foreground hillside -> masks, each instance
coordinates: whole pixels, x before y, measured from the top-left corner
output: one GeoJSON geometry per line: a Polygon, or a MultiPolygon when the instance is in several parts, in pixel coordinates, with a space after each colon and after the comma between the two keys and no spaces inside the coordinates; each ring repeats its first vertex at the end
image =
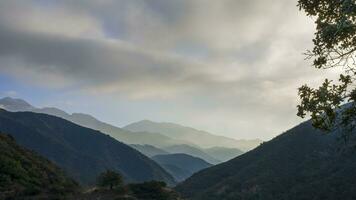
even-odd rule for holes
{"type": "Polygon", "coordinates": [[[203,170],[176,187],[176,189],[189,199],[200,200],[211,200],[222,199],[226,200],[251,199],[276,200],[281,199],[295,200],[308,199],[327,199],[331,200],[340,199],[347,200],[356,199],[356,162],[355,149],[347,146],[337,139],[337,133],[326,135],[319,132],[314,129],[309,122],[305,122],[270,141],[263,144],[251,151],[225,163],[203,170]]]}
{"type": "Polygon", "coordinates": [[[89,190],[82,190],[78,184],[65,176],[61,169],[56,166],[46,159],[40,156],[35,153],[17,145],[15,139],[8,135],[0,134],[0,199],[3,200],[87,200],[100,200],[98,199],[112,200],[180,200],[179,195],[169,188],[163,182],[153,181],[141,183],[122,185],[118,188],[115,188],[111,190],[103,187],[89,189],[89,190]]]}
{"type": "Polygon", "coordinates": [[[0,134],[0,199],[25,199],[23,198],[29,199],[30,197],[34,199],[56,199],[60,197],[69,196],[77,192],[79,187],[74,181],[66,177],[61,170],[49,161],[33,152],[25,149],[17,145],[14,139],[8,135],[0,134]]]}
{"type": "Polygon", "coordinates": [[[28,112],[16,112],[18,113],[9,112],[0,109],[0,131],[5,132],[12,135],[20,145],[37,152],[55,163],[66,171],[73,178],[84,184],[93,184],[98,174],[108,169],[119,171],[124,176],[126,181],[138,182],[154,180],[159,180],[164,181],[170,185],[175,183],[173,177],[157,164],[147,157],[130,147],[98,131],[86,128],[80,126],[60,118],[44,114],[40,114],[28,112]]]}

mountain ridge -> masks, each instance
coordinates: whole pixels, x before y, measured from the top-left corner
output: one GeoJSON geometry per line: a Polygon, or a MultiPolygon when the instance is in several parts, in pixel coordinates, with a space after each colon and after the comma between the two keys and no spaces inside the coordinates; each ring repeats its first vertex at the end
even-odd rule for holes
{"type": "Polygon", "coordinates": [[[228,147],[232,148],[236,148],[240,149],[244,151],[248,151],[252,149],[263,141],[258,139],[250,140],[238,140],[222,136],[215,135],[208,132],[185,126],[178,124],[167,122],[156,122],[148,120],[142,120],[137,122],[132,123],[123,127],[123,129],[131,131],[136,132],[144,131],[154,133],[159,133],[172,138],[190,142],[202,148],[210,148],[216,146],[228,147]],[[252,144],[246,144],[250,142],[252,144]]]}
{"type": "Polygon", "coordinates": [[[147,144],[159,147],[172,145],[184,143],[185,142],[175,140],[171,138],[158,133],[136,132],[131,132],[123,129],[101,121],[90,115],[81,113],[74,113],[70,114],[60,109],[53,107],[36,108],[24,100],[20,99],[16,99],[9,97],[4,98],[0,99],[0,104],[3,109],[14,112],[27,111],[52,115],[62,118],[82,126],[86,127],[103,132],[109,135],[118,140],[127,144],[147,144]],[[24,103],[30,106],[23,106],[24,103]],[[18,105],[17,102],[23,102],[18,105]]]}

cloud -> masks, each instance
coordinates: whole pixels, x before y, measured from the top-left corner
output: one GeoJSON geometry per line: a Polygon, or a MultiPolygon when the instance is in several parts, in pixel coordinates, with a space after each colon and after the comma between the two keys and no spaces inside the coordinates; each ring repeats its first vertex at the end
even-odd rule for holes
{"type": "Polygon", "coordinates": [[[334,76],[335,72],[321,72],[307,67],[309,63],[305,61],[302,52],[310,47],[313,30],[312,21],[299,12],[294,1],[274,0],[269,1],[259,0],[221,0],[217,1],[197,0],[157,0],[153,1],[139,0],[113,0],[101,1],[87,0],[69,1],[35,0],[31,1],[13,0],[0,1],[0,72],[43,87],[67,89],[75,90],[90,95],[102,95],[134,101],[146,102],[144,106],[149,106],[152,99],[162,103],[159,111],[163,122],[172,109],[164,106],[169,101],[175,105],[176,120],[218,132],[226,131],[231,135],[238,132],[245,137],[258,137],[262,134],[273,135],[299,121],[295,118],[296,88],[304,82],[316,83],[325,76],[334,76]],[[254,126],[255,122],[262,125],[258,127],[254,126]]]}

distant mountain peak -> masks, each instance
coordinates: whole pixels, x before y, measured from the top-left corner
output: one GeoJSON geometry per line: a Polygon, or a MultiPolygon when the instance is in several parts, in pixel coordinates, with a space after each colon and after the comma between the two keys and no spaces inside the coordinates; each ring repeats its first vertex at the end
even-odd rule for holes
{"type": "Polygon", "coordinates": [[[9,97],[5,97],[1,99],[0,100],[0,104],[2,108],[12,111],[17,111],[30,110],[36,108],[24,100],[22,99],[9,97]]]}
{"type": "Polygon", "coordinates": [[[25,105],[30,106],[32,107],[33,106],[24,100],[19,98],[5,97],[1,99],[0,98],[0,102],[15,103],[17,103],[25,105]]]}

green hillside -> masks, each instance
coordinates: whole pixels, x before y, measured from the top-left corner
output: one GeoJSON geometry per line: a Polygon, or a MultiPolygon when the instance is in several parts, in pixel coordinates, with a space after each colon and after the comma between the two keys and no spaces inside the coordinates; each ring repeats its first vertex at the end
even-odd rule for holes
{"type": "Polygon", "coordinates": [[[0,199],[24,199],[26,196],[26,199],[61,199],[69,196],[77,191],[79,187],[74,181],[66,177],[62,171],[48,160],[31,151],[25,149],[17,145],[15,141],[11,136],[0,134],[0,199]]]}

